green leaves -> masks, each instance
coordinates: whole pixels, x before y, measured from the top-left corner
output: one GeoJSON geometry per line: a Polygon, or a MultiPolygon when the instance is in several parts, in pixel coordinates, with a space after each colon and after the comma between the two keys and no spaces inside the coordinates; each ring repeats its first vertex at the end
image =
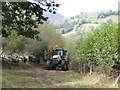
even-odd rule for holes
{"type": "Polygon", "coordinates": [[[3,17],[2,24],[3,25],[2,32],[2,36],[4,37],[8,37],[10,34],[12,29],[13,30],[18,32],[20,32],[16,34],[21,35],[22,35],[26,37],[28,37],[34,39],[36,38],[39,33],[37,33],[39,32],[33,29],[38,27],[38,24],[43,24],[45,20],[46,22],[48,19],[48,17],[44,17],[43,13],[47,11],[48,9],[48,11],[52,13],[52,11],[54,15],[55,14],[57,9],[55,8],[59,6],[59,4],[57,4],[54,2],[44,2],[44,4],[41,0],[41,2],[38,3],[40,4],[28,2],[2,2],[2,19],[3,17]],[[47,9],[46,8],[47,6],[47,9]]]}
{"type": "Polygon", "coordinates": [[[26,45],[28,42],[25,37],[24,37],[21,35],[18,36],[14,30],[12,30],[10,36],[9,34],[8,38],[5,39],[7,39],[7,43],[5,44],[7,44],[6,49],[7,47],[7,51],[9,51],[10,53],[14,53],[12,52],[17,53],[22,53],[24,50],[26,46],[26,45]]]}
{"type": "Polygon", "coordinates": [[[60,4],[56,4],[56,7],[59,7],[60,4]]]}
{"type": "Polygon", "coordinates": [[[57,11],[56,6],[58,8],[60,4],[56,4],[55,2],[49,2],[51,3],[46,3],[46,6],[49,8],[47,8],[50,13],[56,14],[56,9],[57,11]],[[51,9],[51,7],[52,7],[52,8],[51,9]]]}
{"type": "Polygon", "coordinates": [[[51,3],[47,3],[46,6],[51,7],[51,3]]]}
{"type": "Polygon", "coordinates": [[[78,50],[79,51],[78,54],[80,59],[82,60],[89,61],[93,61],[95,60],[108,63],[109,61],[109,64],[112,64],[112,61],[119,59],[117,57],[117,53],[115,52],[118,52],[118,34],[117,29],[118,31],[118,26],[115,24],[108,24],[110,25],[105,25],[98,30],[97,30],[92,33],[86,38],[84,40],[82,44],[78,50]]]}

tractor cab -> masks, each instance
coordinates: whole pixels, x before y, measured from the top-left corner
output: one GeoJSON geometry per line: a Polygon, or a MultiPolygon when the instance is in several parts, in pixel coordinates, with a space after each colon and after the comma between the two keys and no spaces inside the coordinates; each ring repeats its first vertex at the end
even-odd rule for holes
{"type": "Polygon", "coordinates": [[[67,50],[62,49],[58,48],[59,49],[54,49],[53,52],[53,56],[55,55],[59,55],[61,58],[65,58],[63,57],[66,56],[67,50]]]}

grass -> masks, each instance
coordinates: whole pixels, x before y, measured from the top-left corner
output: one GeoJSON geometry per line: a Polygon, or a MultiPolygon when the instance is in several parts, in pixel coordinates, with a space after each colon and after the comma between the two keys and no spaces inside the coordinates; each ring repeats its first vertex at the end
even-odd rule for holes
{"type": "Polygon", "coordinates": [[[33,68],[35,69],[32,68],[30,69],[19,69],[21,70],[17,69],[15,70],[7,69],[3,69],[3,75],[2,82],[3,80],[2,85],[4,88],[22,88],[20,87],[26,88],[31,87],[29,88],[43,87],[39,84],[40,83],[38,82],[43,80],[40,78],[34,78],[26,76],[22,76],[21,74],[30,73],[36,70],[38,70],[38,68],[33,68]]]}
{"type": "Polygon", "coordinates": [[[81,77],[77,75],[77,72],[76,75],[73,75],[72,71],[66,71],[68,72],[62,71],[59,72],[51,72],[46,74],[46,77],[51,77],[51,78],[56,80],[58,82],[67,82],[79,80],[77,79],[81,77]]]}
{"type": "Polygon", "coordinates": [[[99,76],[100,75],[96,75],[96,74],[92,76],[86,75],[88,76],[82,76],[78,73],[76,73],[72,71],[68,71],[52,70],[44,70],[44,69],[39,67],[35,68],[36,67],[32,68],[33,67],[26,69],[3,69],[3,71],[2,76],[3,74],[2,80],[2,84],[3,88],[111,88],[111,87],[113,88],[114,87],[110,85],[112,84],[106,83],[97,83],[99,82],[99,78],[95,76],[99,76]]]}
{"type": "Polygon", "coordinates": [[[54,87],[58,87],[62,86],[65,87],[69,87],[67,86],[72,87],[66,84],[65,86],[64,83],[74,82],[79,81],[80,77],[78,73],[74,73],[71,71],[58,71],[60,70],[52,71],[53,70],[49,71],[37,68],[32,69],[34,68],[30,69],[14,69],[16,70],[8,69],[3,69],[3,73],[2,73],[3,75],[2,82],[3,80],[2,84],[3,88],[39,88],[46,87],[46,88],[50,87],[50,88],[54,87]],[[40,71],[43,70],[43,72],[42,72],[44,76],[42,77],[32,77],[28,75],[28,76],[24,74],[33,73],[35,73],[40,71]],[[47,84],[47,79],[48,81],[50,78],[50,80],[52,82],[48,83],[47,84]],[[51,85],[50,83],[51,83],[53,84],[51,85]],[[23,76],[24,75],[26,76],[23,76]]]}

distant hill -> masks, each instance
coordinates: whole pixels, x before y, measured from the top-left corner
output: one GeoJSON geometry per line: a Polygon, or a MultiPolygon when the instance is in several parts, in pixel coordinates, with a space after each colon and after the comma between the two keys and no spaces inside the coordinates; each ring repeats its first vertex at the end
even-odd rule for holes
{"type": "Polygon", "coordinates": [[[103,25],[112,23],[113,22],[117,23],[118,21],[118,11],[116,10],[108,10],[104,11],[101,11],[89,13],[85,13],[83,14],[77,15],[68,19],[65,19],[65,18],[61,20],[54,23],[54,24],[56,28],[56,30],[57,30],[64,36],[70,38],[78,38],[79,36],[83,36],[83,37],[87,35],[88,33],[92,32],[98,28],[103,25]]]}
{"type": "Polygon", "coordinates": [[[56,13],[57,14],[48,13],[50,12],[45,12],[44,15],[45,16],[49,18],[51,20],[60,20],[66,18],[60,14],[56,13]]]}

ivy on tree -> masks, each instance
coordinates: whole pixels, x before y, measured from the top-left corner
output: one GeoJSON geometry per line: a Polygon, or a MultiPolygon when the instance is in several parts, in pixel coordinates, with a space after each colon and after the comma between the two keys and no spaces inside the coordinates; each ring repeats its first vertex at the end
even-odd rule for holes
{"type": "Polygon", "coordinates": [[[43,13],[49,11],[51,13],[55,14],[57,9],[55,8],[59,7],[59,4],[54,3],[56,2],[51,2],[50,0],[48,1],[41,1],[37,3],[25,2],[2,2],[2,27],[3,25],[2,31],[2,35],[3,37],[7,37],[12,34],[11,33],[12,30],[17,31],[15,32],[19,35],[22,35],[29,38],[35,39],[39,39],[38,35],[40,32],[36,30],[33,30],[38,27],[38,24],[43,24],[44,21],[47,21],[48,17],[45,17],[43,13]]]}

